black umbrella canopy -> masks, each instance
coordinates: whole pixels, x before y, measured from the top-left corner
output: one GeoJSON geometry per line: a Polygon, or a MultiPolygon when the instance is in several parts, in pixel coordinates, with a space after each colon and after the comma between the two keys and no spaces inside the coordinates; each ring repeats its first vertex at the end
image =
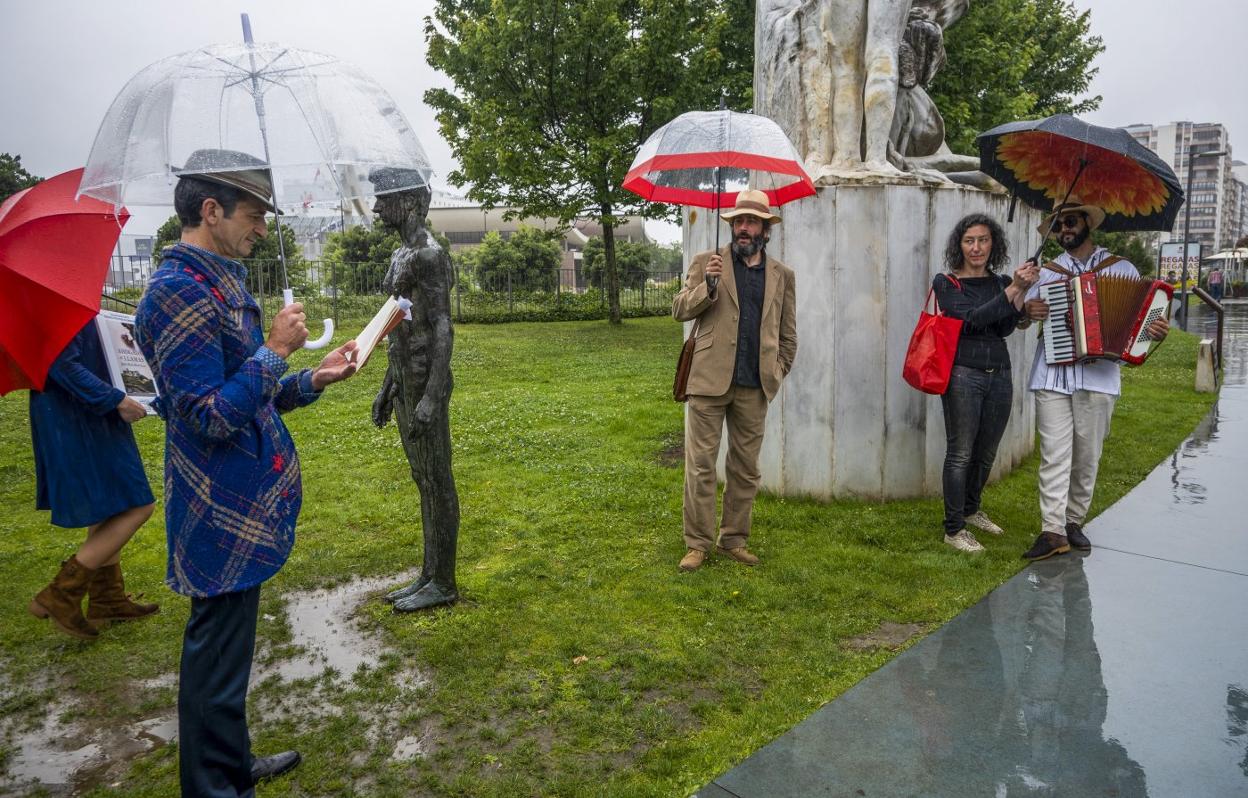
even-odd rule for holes
{"type": "Polygon", "coordinates": [[[1093,125],[1065,113],[1046,118],[1003,124],[977,136],[981,169],[1033,208],[1047,212],[1073,196],[1084,204],[1097,205],[1107,213],[1101,228],[1108,231],[1149,230],[1171,230],[1183,201],[1183,191],[1173,170],[1153,152],[1138,142],[1124,129],[1093,125]]]}

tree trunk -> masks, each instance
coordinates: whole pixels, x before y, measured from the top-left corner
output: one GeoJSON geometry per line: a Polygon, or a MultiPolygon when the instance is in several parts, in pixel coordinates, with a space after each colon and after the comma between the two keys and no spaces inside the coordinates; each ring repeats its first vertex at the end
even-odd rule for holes
{"type": "Polygon", "coordinates": [[[609,322],[613,324],[621,324],[620,292],[616,260],[616,254],[614,238],[614,222],[611,218],[611,205],[602,205],[603,220],[603,238],[609,313],[609,322]]]}

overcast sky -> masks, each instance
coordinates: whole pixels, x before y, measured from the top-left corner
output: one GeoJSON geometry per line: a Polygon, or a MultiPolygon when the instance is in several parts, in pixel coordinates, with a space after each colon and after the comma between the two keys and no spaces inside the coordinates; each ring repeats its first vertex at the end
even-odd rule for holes
{"type": "MultiPolygon", "coordinates": [[[[422,97],[427,88],[450,84],[425,63],[424,19],[433,4],[427,0],[337,0],[250,0],[244,5],[139,0],[105,3],[94,0],[5,0],[0,3],[0,152],[20,154],[28,171],[46,177],[85,164],[99,124],[114,96],[134,73],[158,59],[210,43],[241,41],[240,12],[250,13],[255,39],[325,52],[361,67],[392,95],[421,139],[437,172],[435,183],[445,186],[452,158],[422,97]]],[[[1245,64],[1248,4],[1245,0],[1073,0],[1076,8],[1093,10],[1093,29],[1108,45],[1091,90],[1105,97],[1100,110],[1088,115],[1090,121],[1109,125],[1182,120],[1219,121],[1228,126],[1237,157],[1248,161],[1248,89],[1245,64]]],[[[137,215],[126,232],[149,233],[164,217],[163,212],[150,223],[151,214],[137,215]]]]}

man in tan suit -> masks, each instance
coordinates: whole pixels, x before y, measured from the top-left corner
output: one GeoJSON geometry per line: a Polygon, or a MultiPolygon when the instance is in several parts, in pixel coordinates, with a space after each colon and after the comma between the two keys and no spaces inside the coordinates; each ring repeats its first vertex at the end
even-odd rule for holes
{"type": "Polygon", "coordinates": [[[794,272],[778,261],[767,257],[765,250],[771,226],[782,220],[770,211],[767,195],[759,190],[741,191],[734,208],[721,215],[732,227],[732,242],[716,252],[702,252],[691,262],[685,284],[673,300],[673,317],[680,322],[698,319],[693,331],[696,339],[688,386],[689,397],[685,436],[684,539],[687,551],[679,567],[691,572],[701,566],[713,544],[728,557],[750,566],[760,561],[747,547],[754,498],[759,482],[758,457],[763,438],[767,407],[791,368],[797,349],[794,272]],[[725,421],[729,432],[722,520],[716,541],[716,462],[725,421]]]}

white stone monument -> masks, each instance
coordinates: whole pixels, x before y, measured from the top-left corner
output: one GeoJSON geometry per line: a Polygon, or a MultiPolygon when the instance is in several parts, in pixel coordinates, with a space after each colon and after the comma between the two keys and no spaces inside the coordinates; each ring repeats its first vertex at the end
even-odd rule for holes
{"type": "MultiPolygon", "coordinates": [[[[782,112],[770,115],[786,130],[811,167],[828,167],[817,195],[780,207],[783,222],[772,227],[767,253],[793,268],[797,279],[798,354],[792,370],[770,408],[760,464],[763,488],[783,495],[881,500],[940,494],[945,437],[940,398],[916,392],[900,377],[907,345],[933,277],[942,270],[945,241],[958,220],[970,212],[986,212],[1000,221],[1007,233],[1012,267],[1031,255],[1039,244],[1039,213],[1019,205],[1013,221],[1006,223],[1009,199],[1005,194],[873,168],[878,164],[858,156],[848,176],[828,144],[836,120],[823,73],[832,42],[803,47],[831,30],[830,20],[879,8],[892,21],[906,19],[910,3],[842,0],[760,0],[756,39],[782,37],[757,50],[755,96],[761,104],[772,103],[782,112]]],[[[997,456],[994,478],[1010,470],[1033,449],[1034,413],[1026,382],[1036,345],[1035,329],[1012,334],[1008,341],[1013,366],[1014,408],[997,456]]],[[[707,209],[686,208],[684,231],[685,262],[714,245],[717,217],[707,209]]],[[[731,239],[726,224],[720,231],[721,246],[731,239]]]]}

